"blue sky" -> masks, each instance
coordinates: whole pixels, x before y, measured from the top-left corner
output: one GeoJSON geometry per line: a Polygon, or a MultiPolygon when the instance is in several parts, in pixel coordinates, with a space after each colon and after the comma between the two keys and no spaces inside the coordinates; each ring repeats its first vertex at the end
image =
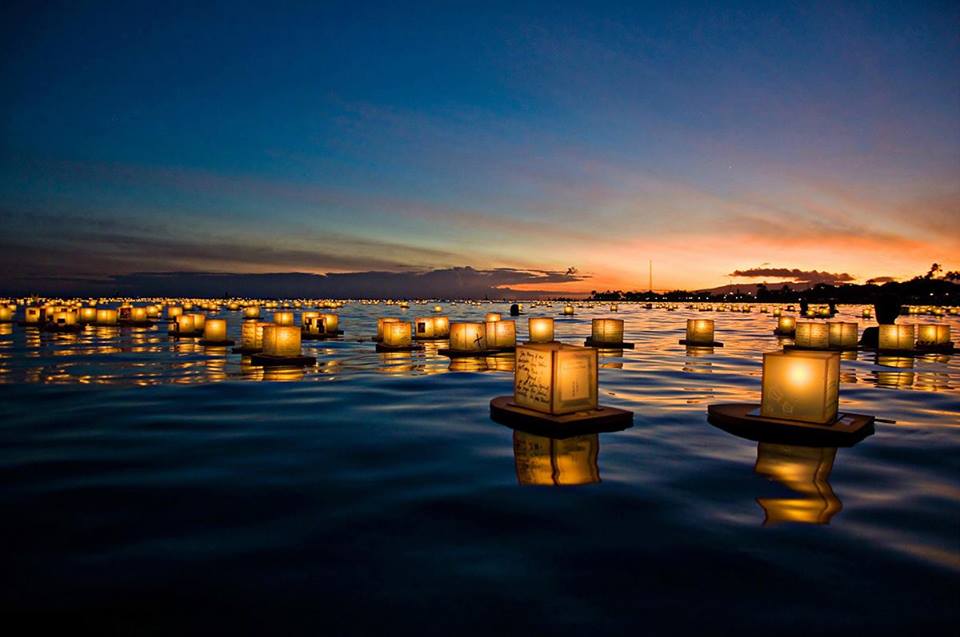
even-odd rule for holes
{"type": "Polygon", "coordinates": [[[914,275],[936,260],[950,266],[960,242],[952,228],[960,216],[960,17],[956,3],[748,3],[414,4],[406,5],[191,3],[126,3],[25,3],[4,10],[2,74],[5,98],[0,103],[0,213],[8,230],[1,241],[14,276],[55,275],[64,269],[87,277],[164,269],[241,272],[415,270],[464,266],[558,271],[574,266],[588,278],[569,282],[570,288],[644,287],[648,258],[656,262],[659,287],[696,287],[726,283],[730,272],[767,265],[848,273],[857,278],[914,275]],[[22,255],[43,253],[26,268],[22,255]]]}

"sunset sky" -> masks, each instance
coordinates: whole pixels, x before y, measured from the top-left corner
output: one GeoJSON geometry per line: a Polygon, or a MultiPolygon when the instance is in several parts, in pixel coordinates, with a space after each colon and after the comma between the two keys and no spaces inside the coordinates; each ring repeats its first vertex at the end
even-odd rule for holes
{"type": "Polygon", "coordinates": [[[536,274],[507,284],[550,290],[647,289],[648,260],[653,260],[655,289],[694,288],[777,279],[766,272],[778,268],[826,271],[862,282],[875,276],[909,277],[926,271],[932,261],[960,270],[960,11],[956,2],[930,3],[635,3],[426,5],[214,3],[204,7],[125,3],[27,3],[2,10],[0,130],[0,267],[10,279],[83,278],[146,272],[406,272],[462,267],[536,274]]]}

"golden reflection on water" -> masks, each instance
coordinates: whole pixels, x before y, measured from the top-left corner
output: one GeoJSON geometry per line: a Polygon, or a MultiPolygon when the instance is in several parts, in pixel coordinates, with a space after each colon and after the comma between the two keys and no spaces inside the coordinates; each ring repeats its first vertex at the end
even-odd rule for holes
{"type": "Polygon", "coordinates": [[[520,485],[557,486],[570,486],[600,483],[600,476],[598,464],[599,440],[598,434],[593,434],[562,439],[556,439],[514,430],[513,443],[516,474],[520,485]]]}
{"type": "Polygon", "coordinates": [[[304,368],[299,366],[293,366],[289,367],[282,366],[268,367],[264,368],[262,381],[266,381],[293,382],[303,380],[305,373],[304,368]]]}
{"type": "Polygon", "coordinates": [[[811,524],[828,524],[833,516],[842,510],[842,503],[834,493],[828,481],[837,452],[837,448],[820,448],[766,443],[760,442],[758,446],[755,470],[757,474],[780,483],[795,493],[796,497],[778,498],[757,498],[757,502],[765,513],[764,525],[788,522],[811,524]]]}
{"type": "Polygon", "coordinates": [[[915,379],[915,374],[912,370],[914,367],[914,358],[907,356],[878,355],[876,359],[876,364],[881,367],[897,370],[911,370],[909,371],[893,371],[877,370],[875,373],[876,385],[881,388],[904,389],[912,387],[915,379]]]}
{"type": "Polygon", "coordinates": [[[423,370],[424,366],[422,359],[418,356],[414,357],[414,352],[406,351],[400,351],[396,352],[383,352],[379,354],[380,360],[380,364],[377,369],[381,373],[391,375],[405,374],[423,370]]]}

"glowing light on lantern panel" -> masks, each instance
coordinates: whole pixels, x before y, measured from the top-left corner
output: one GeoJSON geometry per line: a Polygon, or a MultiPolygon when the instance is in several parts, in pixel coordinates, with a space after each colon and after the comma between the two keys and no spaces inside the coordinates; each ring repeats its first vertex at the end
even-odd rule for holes
{"type": "Polygon", "coordinates": [[[829,345],[829,329],[826,324],[809,322],[800,322],[796,324],[795,335],[796,346],[818,349],[826,349],[829,345]]]}
{"type": "Polygon", "coordinates": [[[256,305],[251,305],[243,308],[243,317],[246,319],[256,319],[260,317],[260,307],[256,305]]]}
{"type": "Polygon", "coordinates": [[[620,319],[592,319],[592,340],[596,342],[605,343],[623,343],[623,331],[624,321],[620,319]]]}
{"type": "Polygon", "coordinates": [[[294,316],[293,312],[283,311],[275,312],[273,316],[273,320],[274,324],[281,326],[292,326],[294,323],[294,316]]]}
{"type": "Polygon", "coordinates": [[[915,340],[914,335],[914,325],[879,325],[879,348],[889,350],[909,350],[913,349],[915,340]]]}
{"type": "Polygon", "coordinates": [[[828,340],[830,347],[842,347],[847,348],[856,347],[858,343],[858,324],[849,322],[828,322],[829,336],[828,340]]]}
{"type": "Polygon", "coordinates": [[[226,340],[226,333],[227,327],[226,320],[222,319],[211,319],[204,322],[204,340],[215,342],[218,342],[226,340]]]}
{"type": "Polygon", "coordinates": [[[195,323],[195,314],[182,314],[177,317],[176,323],[171,323],[169,328],[171,332],[186,333],[191,333],[197,330],[195,323]]]}
{"type": "Polygon", "coordinates": [[[778,331],[787,333],[788,332],[793,332],[796,327],[796,321],[793,317],[785,316],[780,316],[778,320],[778,331]]]}
{"type": "Polygon", "coordinates": [[[167,310],[167,317],[171,319],[175,319],[183,314],[183,308],[179,306],[168,306],[166,312],[167,310]]]}
{"type": "Polygon", "coordinates": [[[423,317],[415,319],[415,324],[416,336],[419,338],[435,338],[435,325],[432,317],[423,317]]]}
{"type": "Polygon", "coordinates": [[[387,324],[400,322],[400,319],[396,318],[386,317],[388,318],[379,318],[377,322],[377,340],[382,341],[384,338],[385,328],[387,324]]]}
{"type": "Polygon", "coordinates": [[[25,323],[32,324],[39,323],[42,313],[42,308],[33,307],[29,307],[25,309],[25,323]]]}
{"type": "Polygon", "coordinates": [[[714,321],[707,319],[688,319],[686,329],[686,341],[693,343],[714,343],[714,321]]]}
{"type": "Polygon", "coordinates": [[[257,321],[244,321],[241,328],[241,344],[243,348],[252,349],[262,349],[263,335],[263,328],[269,324],[257,321]]]}
{"type": "Polygon", "coordinates": [[[84,323],[91,323],[96,321],[96,309],[92,307],[84,307],[80,309],[79,316],[79,320],[84,323]]]}
{"type": "Polygon", "coordinates": [[[10,322],[13,318],[13,310],[6,306],[0,306],[0,321],[6,322],[10,322]]]}
{"type": "Polygon", "coordinates": [[[320,312],[309,311],[301,313],[301,324],[303,328],[307,333],[314,334],[322,333],[322,322],[320,319],[320,312]]]}
{"type": "Polygon", "coordinates": [[[269,324],[263,328],[263,352],[265,355],[282,357],[295,357],[300,355],[301,347],[301,334],[300,329],[292,325],[285,325],[269,324]]]}
{"type": "Polygon", "coordinates": [[[100,325],[115,325],[117,322],[118,311],[114,309],[97,309],[96,322],[100,325]]]}
{"type": "Polygon", "coordinates": [[[597,384],[598,352],[592,348],[568,346],[557,343],[521,345],[517,347],[514,392],[514,403],[536,411],[557,415],[593,409],[597,407],[598,388],[597,384]]]}
{"type": "Polygon", "coordinates": [[[397,320],[383,324],[383,344],[392,347],[410,347],[412,340],[412,333],[411,324],[407,322],[401,322],[397,320]]]}
{"type": "Polygon", "coordinates": [[[516,346],[516,336],[515,321],[508,321],[497,320],[485,322],[485,334],[486,344],[488,348],[504,348],[516,346]]]}
{"type": "Polygon", "coordinates": [[[923,345],[927,346],[936,345],[944,345],[950,343],[950,326],[945,324],[922,324],[917,326],[917,336],[916,341],[918,345],[923,345]]]}
{"type": "Polygon", "coordinates": [[[792,351],[786,352],[764,353],[763,365],[761,415],[765,417],[824,424],[834,421],[838,412],[840,354],[832,352],[814,352],[792,351]]]}
{"type": "Polygon", "coordinates": [[[485,315],[485,322],[492,322],[501,320],[501,314],[499,313],[492,312],[485,315]]]}
{"type": "Polygon", "coordinates": [[[530,318],[528,321],[529,338],[531,342],[538,343],[547,343],[554,340],[554,322],[553,318],[542,318],[530,318]]]}
{"type": "Polygon", "coordinates": [[[64,326],[71,326],[77,324],[77,314],[71,311],[59,311],[54,316],[54,321],[57,325],[64,326]]]}
{"type": "Polygon", "coordinates": [[[433,322],[434,334],[436,338],[448,338],[450,333],[450,321],[448,317],[444,316],[437,316],[439,317],[434,317],[433,322]]]}
{"type": "Polygon", "coordinates": [[[143,322],[148,319],[146,307],[134,307],[130,309],[130,320],[134,322],[143,322]]]}
{"type": "Polygon", "coordinates": [[[450,325],[450,349],[454,351],[465,352],[478,351],[482,351],[486,349],[485,329],[485,324],[477,323],[455,322],[450,325]]]}
{"type": "Polygon", "coordinates": [[[571,305],[565,305],[563,309],[563,314],[566,315],[573,315],[574,313],[574,307],[571,305]]]}
{"type": "Polygon", "coordinates": [[[321,315],[323,328],[326,333],[331,334],[336,333],[339,329],[339,317],[337,314],[329,313],[325,313],[321,315]]]}

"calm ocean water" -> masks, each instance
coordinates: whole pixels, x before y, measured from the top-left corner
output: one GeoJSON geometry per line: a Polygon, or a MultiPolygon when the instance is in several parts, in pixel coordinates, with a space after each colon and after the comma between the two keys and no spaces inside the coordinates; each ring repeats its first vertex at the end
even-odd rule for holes
{"type": "MultiPolygon", "coordinates": [[[[619,308],[634,349],[602,355],[601,402],[635,411],[634,427],[624,431],[557,441],[518,432],[490,421],[488,401],[513,390],[510,358],[453,362],[430,345],[424,353],[376,354],[370,340],[377,316],[402,314],[399,309],[351,304],[341,311],[342,340],[303,344],[319,360],[315,369],[265,371],[229,351],[166,338],[164,329],[90,329],[79,335],[47,335],[16,326],[0,326],[0,571],[3,610],[30,634],[54,624],[104,634],[250,633],[547,634],[753,634],[957,634],[960,563],[960,357],[885,358],[863,352],[842,362],[841,408],[897,421],[852,448],[817,449],[752,442],[716,429],[705,420],[711,402],[759,401],[761,352],[778,348],[770,315],[619,308]],[[723,349],[689,351],[679,344],[687,317],[714,318],[723,349]]],[[[581,345],[593,317],[609,314],[600,306],[555,323],[559,339],[581,345]]],[[[453,320],[507,310],[507,305],[444,306],[453,320]]],[[[525,337],[527,316],[558,314],[559,306],[520,317],[517,336],[525,337]]],[[[240,316],[224,312],[238,340],[240,316]]],[[[413,308],[405,316],[429,315],[425,308],[413,308]]],[[[860,312],[846,306],[842,319],[860,312]]],[[[960,322],[950,319],[956,341],[960,322]]]]}

